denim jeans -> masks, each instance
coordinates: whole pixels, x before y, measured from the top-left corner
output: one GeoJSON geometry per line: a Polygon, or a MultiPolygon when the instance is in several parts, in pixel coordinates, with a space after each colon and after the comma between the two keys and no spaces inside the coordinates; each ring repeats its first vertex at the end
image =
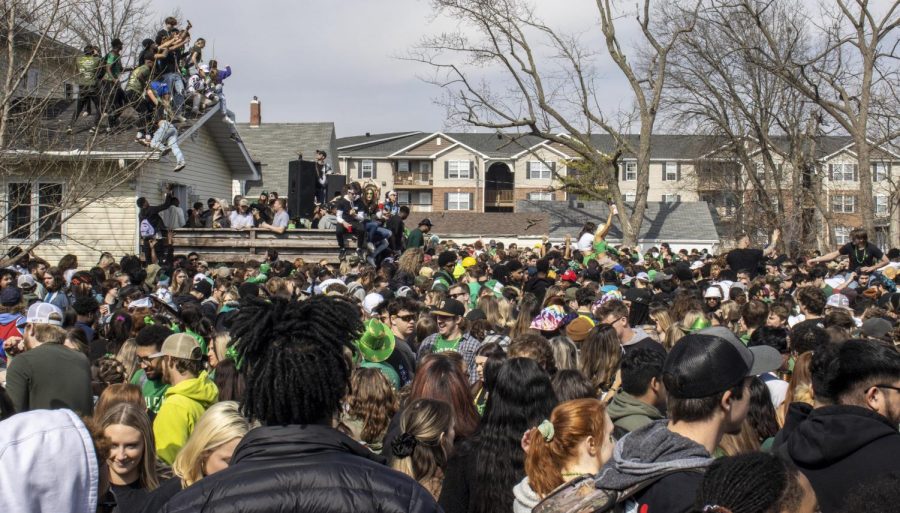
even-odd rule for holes
{"type": "Polygon", "coordinates": [[[184,156],[177,143],[177,131],[173,125],[167,121],[162,121],[153,136],[151,143],[151,147],[161,151],[167,147],[171,149],[173,154],[176,159],[177,163],[184,162],[184,156]]]}
{"type": "Polygon", "coordinates": [[[185,101],[184,88],[184,82],[180,74],[176,73],[167,73],[163,75],[163,80],[167,85],[172,96],[173,104],[172,106],[176,115],[180,115],[185,101]]]}
{"type": "Polygon", "coordinates": [[[374,244],[380,241],[391,237],[392,233],[391,231],[387,229],[382,227],[376,222],[368,221],[365,225],[366,231],[368,235],[368,240],[374,244]]]}

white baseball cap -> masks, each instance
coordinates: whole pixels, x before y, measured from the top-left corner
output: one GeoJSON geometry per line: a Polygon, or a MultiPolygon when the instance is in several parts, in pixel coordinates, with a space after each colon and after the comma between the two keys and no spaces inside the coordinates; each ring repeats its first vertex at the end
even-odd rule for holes
{"type": "Polygon", "coordinates": [[[48,324],[58,326],[62,326],[63,320],[63,313],[61,309],[49,303],[41,302],[37,302],[29,306],[26,317],[26,323],[39,324],[48,324]]]}
{"type": "Polygon", "coordinates": [[[827,298],[826,308],[837,308],[852,311],[850,307],[848,297],[842,294],[833,294],[827,298]]]}
{"type": "Polygon", "coordinates": [[[722,298],[722,290],[717,286],[712,286],[707,288],[704,294],[704,298],[722,298]]]}

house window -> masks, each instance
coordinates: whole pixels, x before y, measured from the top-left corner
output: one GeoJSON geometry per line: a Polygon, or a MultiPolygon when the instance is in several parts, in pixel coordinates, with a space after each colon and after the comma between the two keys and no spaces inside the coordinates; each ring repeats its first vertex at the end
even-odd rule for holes
{"type": "Polygon", "coordinates": [[[676,194],[666,194],[662,195],[662,202],[665,203],[676,203],[680,201],[680,195],[676,194]]]}
{"type": "Polygon", "coordinates": [[[837,213],[855,213],[855,196],[849,195],[832,195],[832,212],[837,213]]]}
{"type": "Polygon", "coordinates": [[[875,209],[875,216],[887,216],[889,212],[888,203],[888,196],[882,195],[878,195],[874,197],[875,209]]]}
{"type": "Polygon", "coordinates": [[[9,183],[7,195],[7,236],[12,239],[27,239],[31,236],[32,220],[31,213],[32,209],[31,198],[31,183],[9,183]]]}
{"type": "Polygon", "coordinates": [[[856,176],[857,164],[845,163],[830,164],[831,172],[831,181],[856,181],[856,176]]]}
{"type": "Polygon", "coordinates": [[[841,246],[850,243],[850,233],[851,229],[848,227],[839,226],[835,228],[835,245],[841,246]]]}
{"type": "Polygon", "coordinates": [[[624,165],[624,181],[637,181],[637,162],[625,162],[624,165]]]}
{"type": "Polygon", "coordinates": [[[636,193],[632,192],[628,193],[624,193],[624,199],[625,203],[630,204],[631,204],[635,203],[636,197],[636,193]]]}
{"type": "Polygon", "coordinates": [[[471,193],[447,193],[447,201],[446,210],[454,211],[457,210],[471,210],[471,193]]]}
{"type": "Polygon", "coordinates": [[[872,164],[872,171],[873,181],[877,182],[884,181],[888,176],[888,164],[884,162],[877,162],[872,164]]]}
{"type": "Polygon", "coordinates": [[[528,161],[528,179],[551,179],[551,169],[548,165],[543,162],[539,161],[528,161]]]}
{"type": "Polygon", "coordinates": [[[409,160],[399,160],[397,166],[397,168],[398,172],[403,173],[408,173],[410,170],[410,164],[409,160]]]}
{"type": "Polygon", "coordinates": [[[422,206],[432,206],[432,193],[429,191],[419,191],[412,196],[414,206],[415,205],[422,206]]]}
{"type": "Polygon", "coordinates": [[[371,179],[375,177],[375,164],[373,160],[362,160],[360,166],[359,177],[363,179],[371,179]]]}
{"type": "Polygon", "coordinates": [[[664,171],[663,175],[664,181],[678,181],[678,164],[675,162],[665,162],[664,165],[664,171]]]}
{"type": "Polygon", "coordinates": [[[447,179],[467,179],[471,178],[471,170],[470,161],[447,161],[447,179]]]}
{"type": "Polygon", "coordinates": [[[62,220],[62,199],[63,187],[61,183],[43,183],[38,185],[38,237],[47,237],[47,239],[60,239],[62,234],[61,228],[62,220]]]}
{"type": "Polygon", "coordinates": [[[430,175],[432,171],[432,162],[428,161],[420,161],[419,164],[419,169],[421,174],[426,175],[430,175]]]}
{"type": "Polygon", "coordinates": [[[410,191],[397,191],[397,200],[399,204],[404,205],[410,205],[410,191]]]}
{"type": "Polygon", "coordinates": [[[755,163],[755,170],[756,178],[760,181],[764,181],[765,179],[765,167],[763,163],[759,162],[755,163]]]}
{"type": "Polygon", "coordinates": [[[38,237],[44,237],[48,240],[57,240],[61,238],[63,214],[62,210],[63,196],[63,185],[59,183],[41,183],[17,182],[8,184],[7,191],[7,236],[11,239],[29,239],[34,233],[38,237]]]}
{"type": "Polygon", "coordinates": [[[26,80],[26,87],[27,91],[31,92],[35,91],[38,87],[39,82],[40,78],[40,71],[38,67],[33,67],[28,69],[26,80]]]}
{"type": "Polygon", "coordinates": [[[528,200],[535,201],[553,201],[553,194],[550,192],[533,192],[528,194],[528,200]]]}

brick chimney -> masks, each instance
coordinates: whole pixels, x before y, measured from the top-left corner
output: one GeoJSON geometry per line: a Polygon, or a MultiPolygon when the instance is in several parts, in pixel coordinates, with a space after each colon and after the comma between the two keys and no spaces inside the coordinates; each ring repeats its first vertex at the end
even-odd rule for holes
{"type": "Polygon", "coordinates": [[[250,119],[249,124],[250,128],[256,128],[260,127],[261,123],[261,103],[255,95],[250,104],[250,119]]]}

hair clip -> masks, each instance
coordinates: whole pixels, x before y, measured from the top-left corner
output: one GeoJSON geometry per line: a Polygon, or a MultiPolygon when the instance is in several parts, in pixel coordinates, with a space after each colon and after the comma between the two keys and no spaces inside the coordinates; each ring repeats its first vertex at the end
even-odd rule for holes
{"type": "Polygon", "coordinates": [[[537,428],[543,437],[546,442],[551,442],[555,434],[555,429],[553,425],[550,420],[544,419],[537,428]]]}

